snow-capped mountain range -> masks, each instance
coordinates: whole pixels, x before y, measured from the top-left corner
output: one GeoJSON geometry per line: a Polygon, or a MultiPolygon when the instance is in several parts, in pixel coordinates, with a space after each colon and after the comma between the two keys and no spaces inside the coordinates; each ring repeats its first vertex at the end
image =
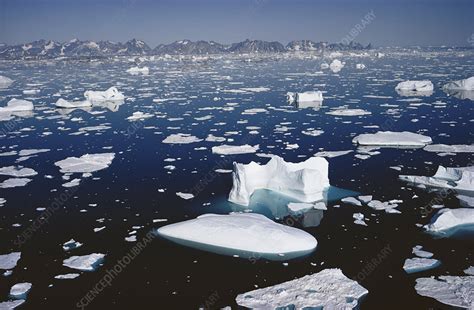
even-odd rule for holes
{"type": "Polygon", "coordinates": [[[162,55],[168,54],[173,55],[199,55],[229,53],[241,54],[246,53],[275,53],[305,51],[316,51],[327,50],[331,51],[350,50],[359,50],[370,49],[372,45],[364,46],[359,43],[350,42],[350,44],[319,42],[315,42],[307,40],[292,41],[285,46],[279,42],[273,42],[258,40],[248,40],[228,45],[222,44],[212,41],[198,41],[182,40],[167,44],[161,44],[153,49],[148,46],[144,41],[135,39],[130,40],[124,43],[108,41],[81,41],[76,38],[68,42],[62,43],[49,40],[40,40],[29,43],[18,45],[14,45],[0,44],[0,59],[43,59],[63,57],[96,57],[119,56],[162,55]]]}

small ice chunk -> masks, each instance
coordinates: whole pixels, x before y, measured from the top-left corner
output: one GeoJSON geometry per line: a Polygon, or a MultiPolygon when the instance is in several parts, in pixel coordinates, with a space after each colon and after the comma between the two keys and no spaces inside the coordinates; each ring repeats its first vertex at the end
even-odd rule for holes
{"type": "Polygon", "coordinates": [[[354,213],[353,215],[354,223],[359,225],[366,226],[367,226],[367,225],[364,219],[365,219],[364,215],[361,213],[354,213]]]}
{"type": "Polygon", "coordinates": [[[91,271],[95,270],[98,265],[102,262],[105,256],[105,254],[97,253],[92,253],[92,254],[80,256],[73,256],[67,259],[63,260],[63,265],[70,268],[79,270],[84,271],[91,271]]]}
{"type": "Polygon", "coordinates": [[[402,132],[380,131],[374,134],[361,134],[357,136],[353,139],[353,143],[363,145],[394,147],[404,146],[413,147],[423,147],[428,144],[432,143],[432,139],[430,137],[406,131],[402,132]]]}
{"type": "Polygon", "coordinates": [[[31,179],[27,178],[11,178],[7,179],[1,183],[0,184],[0,188],[8,188],[21,187],[26,186],[29,182],[33,181],[31,179]]]}
{"type": "Polygon", "coordinates": [[[70,273],[66,274],[63,274],[57,275],[53,278],[62,280],[65,279],[74,279],[80,276],[80,274],[76,273],[70,273]]]}
{"type": "Polygon", "coordinates": [[[426,258],[431,258],[433,255],[433,253],[423,250],[422,251],[422,246],[416,245],[418,246],[413,247],[412,252],[414,254],[419,257],[426,258]]]}
{"type": "Polygon", "coordinates": [[[18,283],[12,286],[9,293],[13,298],[24,299],[26,298],[26,295],[30,290],[33,284],[26,282],[22,283],[18,283]]]}
{"type": "Polygon", "coordinates": [[[15,268],[19,259],[21,258],[21,252],[12,252],[12,253],[0,255],[0,269],[7,270],[15,268]]]}
{"type": "Polygon", "coordinates": [[[255,145],[253,146],[246,144],[244,145],[224,145],[216,146],[212,147],[212,153],[216,154],[225,155],[232,155],[243,154],[254,153],[259,149],[259,145],[255,145]]]}
{"type": "Polygon", "coordinates": [[[0,89],[8,88],[8,87],[15,81],[5,76],[1,76],[0,74],[0,89]]]}
{"type": "Polygon", "coordinates": [[[176,195],[181,198],[187,200],[194,198],[194,195],[190,193],[177,192],[176,195]]]}
{"type": "Polygon", "coordinates": [[[366,68],[365,64],[359,63],[360,64],[356,64],[356,69],[365,69],[366,68]]]}
{"type": "Polygon", "coordinates": [[[365,195],[363,196],[359,196],[357,197],[361,202],[366,204],[370,202],[373,198],[373,196],[371,195],[365,195]]]}
{"type": "Polygon", "coordinates": [[[323,192],[330,186],[328,176],[328,170],[329,164],[326,159],[319,157],[312,157],[303,162],[297,163],[286,162],[284,159],[278,156],[272,156],[266,165],[261,165],[253,161],[247,165],[234,162],[233,182],[233,186],[230,192],[228,200],[234,203],[248,206],[250,201],[250,197],[256,189],[264,189],[273,190],[303,202],[311,202],[318,201],[323,199],[323,192]]]}
{"type": "Polygon", "coordinates": [[[353,109],[341,108],[337,108],[339,109],[335,109],[328,112],[325,114],[336,116],[360,116],[373,114],[371,112],[361,109],[353,109]]]}
{"type": "Polygon", "coordinates": [[[361,298],[368,294],[367,290],[355,281],[348,278],[344,275],[340,269],[326,269],[317,273],[293,280],[272,286],[244,293],[237,296],[236,299],[237,304],[243,307],[255,309],[350,309],[357,308],[361,298]]]}
{"type": "Polygon", "coordinates": [[[74,240],[75,239],[70,239],[70,240],[64,243],[63,246],[62,245],[64,251],[67,251],[81,247],[83,244],[74,240]]]}
{"type": "Polygon", "coordinates": [[[233,255],[242,251],[249,253],[261,253],[263,257],[276,260],[286,259],[292,255],[300,256],[313,251],[317,245],[316,239],[311,235],[302,230],[276,223],[263,215],[250,213],[234,213],[227,215],[205,214],[194,219],[165,226],[158,229],[157,233],[164,237],[181,244],[193,247],[199,247],[210,250],[206,245],[229,250],[233,253],[227,252],[222,254],[233,255]],[[286,254],[280,257],[279,254],[286,254]]]}
{"type": "Polygon", "coordinates": [[[287,100],[290,104],[293,103],[315,102],[323,101],[323,95],[321,91],[308,91],[304,92],[288,92],[287,95],[287,100]]]}
{"type": "Polygon", "coordinates": [[[434,176],[432,177],[421,176],[405,175],[400,175],[399,179],[406,182],[411,183],[418,186],[438,188],[451,188],[457,190],[469,192],[474,192],[474,166],[454,168],[439,166],[434,176]]]}
{"type": "Polygon", "coordinates": [[[341,151],[320,151],[313,155],[315,157],[323,157],[332,158],[342,156],[348,154],[352,152],[352,150],[345,150],[341,151]]]}
{"type": "Polygon", "coordinates": [[[179,133],[177,134],[172,134],[165,138],[162,142],[162,143],[171,144],[186,144],[198,142],[202,141],[203,140],[189,134],[185,134],[179,133]]]}
{"type": "Polygon", "coordinates": [[[440,261],[436,259],[415,257],[416,258],[410,258],[405,260],[403,267],[403,268],[406,272],[410,274],[411,273],[419,272],[427,270],[432,269],[440,265],[440,261]]]}
{"type": "Polygon", "coordinates": [[[142,111],[139,111],[135,112],[130,116],[126,118],[127,120],[132,121],[142,120],[153,117],[153,114],[146,113],[140,112],[142,111]]]}
{"type": "Polygon", "coordinates": [[[120,93],[116,87],[110,87],[110,88],[104,91],[87,91],[84,93],[84,97],[89,101],[93,102],[114,101],[122,101],[126,98],[125,97],[121,92],[120,93]]]}
{"type": "Polygon", "coordinates": [[[401,82],[396,86],[395,90],[406,91],[427,92],[433,91],[434,87],[431,81],[427,80],[413,81],[409,80],[407,81],[401,82]]]}
{"type": "Polygon", "coordinates": [[[5,310],[11,310],[16,308],[24,303],[25,301],[24,299],[20,299],[18,300],[14,300],[2,302],[0,302],[0,309],[5,310]]]}
{"type": "Polygon", "coordinates": [[[342,198],[341,200],[342,202],[356,206],[362,206],[362,203],[360,201],[353,197],[345,197],[347,198],[342,198]]]}
{"type": "Polygon", "coordinates": [[[289,202],[287,206],[289,211],[292,213],[298,213],[306,211],[311,209],[315,206],[311,203],[301,203],[289,202]]]}
{"type": "Polygon", "coordinates": [[[71,102],[61,98],[59,98],[55,104],[56,107],[61,108],[67,108],[71,109],[73,108],[88,107],[92,106],[92,103],[89,101],[88,100],[82,101],[71,102]]]}
{"type": "Polygon", "coordinates": [[[141,67],[135,66],[137,67],[132,67],[126,70],[126,72],[131,74],[134,75],[140,74],[147,75],[149,74],[149,68],[147,66],[141,67]]]}

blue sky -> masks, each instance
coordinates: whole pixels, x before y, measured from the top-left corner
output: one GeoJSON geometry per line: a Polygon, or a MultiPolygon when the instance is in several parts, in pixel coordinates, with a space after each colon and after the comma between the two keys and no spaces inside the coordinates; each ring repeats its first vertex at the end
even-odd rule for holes
{"type": "Polygon", "coordinates": [[[168,43],[179,39],[204,40],[213,40],[224,43],[238,42],[247,38],[254,39],[275,40],[285,43],[294,39],[309,39],[317,41],[339,42],[370,11],[374,11],[375,19],[356,36],[355,40],[366,44],[370,42],[376,45],[402,46],[413,45],[450,45],[467,46],[469,37],[474,33],[474,0],[327,0],[323,1],[313,0],[150,0],[0,0],[0,41],[10,44],[27,42],[39,39],[51,39],[59,41],[67,41],[73,38],[99,40],[125,41],[132,38],[144,39],[152,48],[160,43],[168,43]]]}

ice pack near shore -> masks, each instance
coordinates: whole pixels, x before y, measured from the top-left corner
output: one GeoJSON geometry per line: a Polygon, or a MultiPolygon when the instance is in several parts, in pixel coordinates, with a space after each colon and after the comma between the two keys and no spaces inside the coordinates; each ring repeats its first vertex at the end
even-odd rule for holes
{"type": "Polygon", "coordinates": [[[368,290],[363,287],[356,282],[346,277],[340,269],[325,269],[317,273],[293,280],[265,288],[255,290],[241,294],[236,297],[236,301],[239,306],[254,309],[353,309],[359,307],[359,302],[364,296],[368,294],[368,290]]]}
{"type": "Polygon", "coordinates": [[[275,191],[303,202],[313,202],[323,199],[323,193],[330,186],[328,176],[329,163],[325,158],[319,157],[312,157],[303,162],[297,163],[286,162],[284,159],[278,156],[272,156],[270,160],[267,164],[263,165],[253,162],[246,164],[242,164],[234,162],[232,177],[233,177],[233,186],[230,192],[228,200],[237,204],[248,206],[250,201],[250,197],[256,189],[266,189],[275,191]]]}
{"type": "Polygon", "coordinates": [[[373,134],[361,134],[357,136],[353,139],[353,143],[361,145],[371,146],[390,147],[423,147],[433,142],[430,137],[415,133],[405,131],[403,132],[380,131],[373,134]]]}
{"type": "Polygon", "coordinates": [[[250,213],[235,213],[227,215],[205,214],[194,219],[165,226],[158,229],[158,234],[179,244],[227,255],[251,256],[258,252],[260,257],[276,260],[283,260],[313,252],[317,245],[316,239],[304,231],[291,227],[276,223],[262,215],[250,213]]]}
{"type": "Polygon", "coordinates": [[[63,265],[70,268],[83,271],[94,271],[103,260],[105,256],[105,254],[97,253],[92,253],[92,254],[80,256],[73,256],[63,261],[63,265]]]}
{"type": "Polygon", "coordinates": [[[92,102],[111,101],[121,101],[125,99],[125,97],[121,92],[120,93],[116,87],[110,87],[110,88],[104,91],[85,91],[84,96],[88,101],[92,102]]]}

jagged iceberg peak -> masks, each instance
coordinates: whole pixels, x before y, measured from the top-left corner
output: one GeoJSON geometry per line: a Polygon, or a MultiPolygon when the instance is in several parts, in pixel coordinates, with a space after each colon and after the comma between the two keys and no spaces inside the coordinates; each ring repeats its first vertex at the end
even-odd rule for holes
{"type": "Polygon", "coordinates": [[[242,164],[234,162],[233,171],[233,186],[229,195],[228,200],[237,204],[248,206],[250,202],[250,198],[254,191],[260,189],[266,189],[276,191],[302,202],[312,202],[323,199],[323,192],[330,186],[329,182],[328,173],[329,163],[325,158],[319,157],[312,157],[303,162],[297,163],[286,162],[284,159],[278,156],[272,156],[270,160],[267,164],[263,165],[253,162],[246,164],[242,164]]]}

